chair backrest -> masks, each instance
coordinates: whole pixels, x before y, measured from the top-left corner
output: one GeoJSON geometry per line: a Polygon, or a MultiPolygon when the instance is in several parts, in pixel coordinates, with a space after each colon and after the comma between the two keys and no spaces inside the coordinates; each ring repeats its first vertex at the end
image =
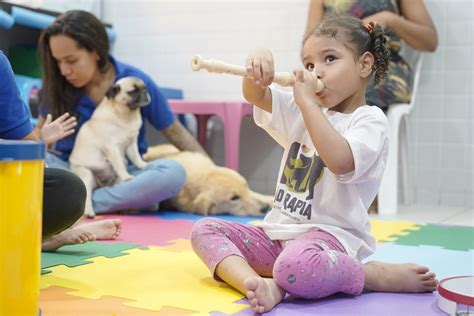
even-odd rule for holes
{"type": "Polygon", "coordinates": [[[15,74],[15,79],[20,92],[21,97],[24,102],[28,108],[31,119],[30,119],[34,127],[37,123],[37,108],[34,108],[35,117],[33,116],[32,109],[33,104],[30,104],[30,95],[34,88],[37,92],[41,88],[42,84],[42,80],[37,78],[33,78],[21,75],[15,74]]]}
{"type": "Polygon", "coordinates": [[[406,43],[402,48],[400,54],[410,66],[413,72],[414,77],[413,82],[413,86],[411,100],[409,105],[412,108],[418,93],[417,93],[421,71],[423,60],[423,53],[411,47],[406,43]]]}

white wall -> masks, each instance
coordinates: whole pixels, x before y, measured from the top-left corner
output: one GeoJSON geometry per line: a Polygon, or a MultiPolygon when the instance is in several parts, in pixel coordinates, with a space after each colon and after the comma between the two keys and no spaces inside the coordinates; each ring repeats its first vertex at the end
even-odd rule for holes
{"type": "MultiPolygon", "coordinates": [[[[249,50],[258,46],[270,48],[274,53],[277,71],[290,71],[300,66],[299,49],[307,13],[308,0],[216,0],[212,1],[184,0],[103,0],[103,19],[113,24],[118,36],[113,52],[118,58],[141,68],[151,75],[159,85],[182,88],[187,99],[212,99],[241,100],[241,79],[232,77],[191,71],[190,62],[193,54],[200,54],[207,58],[220,59],[230,63],[242,64],[249,50]]],[[[420,86],[419,102],[409,120],[411,132],[410,186],[414,202],[418,204],[456,206],[468,209],[473,208],[473,137],[474,115],[473,108],[473,30],[474,9],[472,0],[428,0],[426,3],[439,33],[440,45],[435,53],[426,55],[420,86]]],[[[249,181],[252,188],[267,193],[273,193],[276,174],[282,151],[273,141],[248,118],[244,120],[241,138],[241,172],[249,181]]],[[[209,137],[210,153],[219,164],[223,164],[223,147],[222,126],[215,120],[209,137]]]]}
{"type": "Polygon", "coordinates": [[[426,62],[423,68],[419,101],[410,120],[413,133],[411,145],[412,152],[411,179],[415,195],[415,202],[421,204],[431,204],[463,207],[467,209],[473,207],[473,151],[473,128],[474,124],[473,95],[474,60],[473,37],[474,2],[470,0],[431,0],[426,3],[438,31],[439,45],[435,53],[426,55],[426,62]]]}

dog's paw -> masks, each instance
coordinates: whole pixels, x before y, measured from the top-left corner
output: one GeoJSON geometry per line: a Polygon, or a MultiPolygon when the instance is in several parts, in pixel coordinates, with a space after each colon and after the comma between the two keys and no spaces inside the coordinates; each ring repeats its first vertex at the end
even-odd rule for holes
{"type": "Polygon", "coordinates": [[[120,180],[123,182],[131,180],[133,177],[133,176],[127,173],[128,174],[124,174],[120,176],[120,180]]]}
{"type": "Polygon", "coordinates": [[[145,169],[148,165],[148,163],[144,161],[138,163],[137,162],[136,167],[140,169],[145,169]]]}
{"type": "Polygon", "coordinates": [[[94,218],[96,214],[95,213],[92,209],[87,209],[84,211],[84,215],[88,218],[94,218]]]}

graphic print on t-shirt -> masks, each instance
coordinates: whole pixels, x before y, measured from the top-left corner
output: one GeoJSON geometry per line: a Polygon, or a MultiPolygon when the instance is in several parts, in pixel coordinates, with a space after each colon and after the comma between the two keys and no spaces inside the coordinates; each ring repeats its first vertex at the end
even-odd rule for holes
{"type": "Polygon", "coordinates": [[[274,209],[279,209],[285,215],[297,221],[301,221],[304,218],[311,221],[312,211],[312,203],[311,201],[314,197],[314,190],[316,185],[321,179],[323,175],[325,166],[320,157],[316,155],[314,150],[303,144],[303,145],[295,141],[290,148],[280,180],[280,182],[283,186],[278,189],[275,198],[274,209]]]}
{"type": "Polygon", "coordinates": [[[305,199],[310,201],[314,196],[314,188],[317,183],[322,177],[325,165],[321,158],[315,154],[313,150],[304,144],[302,145],[295,141],[290,147],[284,169],[281,176],[280,183],[287,187],[288,191],[300,193],[308,192],[308,193],[305,199]]]}

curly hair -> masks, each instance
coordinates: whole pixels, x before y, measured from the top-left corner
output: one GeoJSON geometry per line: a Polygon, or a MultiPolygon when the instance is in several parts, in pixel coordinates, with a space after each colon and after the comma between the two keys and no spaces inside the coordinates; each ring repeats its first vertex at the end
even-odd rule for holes
{"type": "Polygon", "coordinates": [[[338,15],[332,14],[325,17],[319,25],[305,35],[303,45],[310,36],[329,36],[341,40],[355,56],[357,58],[366,52],[370,52],[374,57],[374,63],[373,70],[375,73],[375,84],[378,85],[385,77],[387,73],[390,55],[388,48],[386,44],[387,41],[382,27],[374,22],[369,22],[366,26],[360,19],[346,15],[338,15]]]}

